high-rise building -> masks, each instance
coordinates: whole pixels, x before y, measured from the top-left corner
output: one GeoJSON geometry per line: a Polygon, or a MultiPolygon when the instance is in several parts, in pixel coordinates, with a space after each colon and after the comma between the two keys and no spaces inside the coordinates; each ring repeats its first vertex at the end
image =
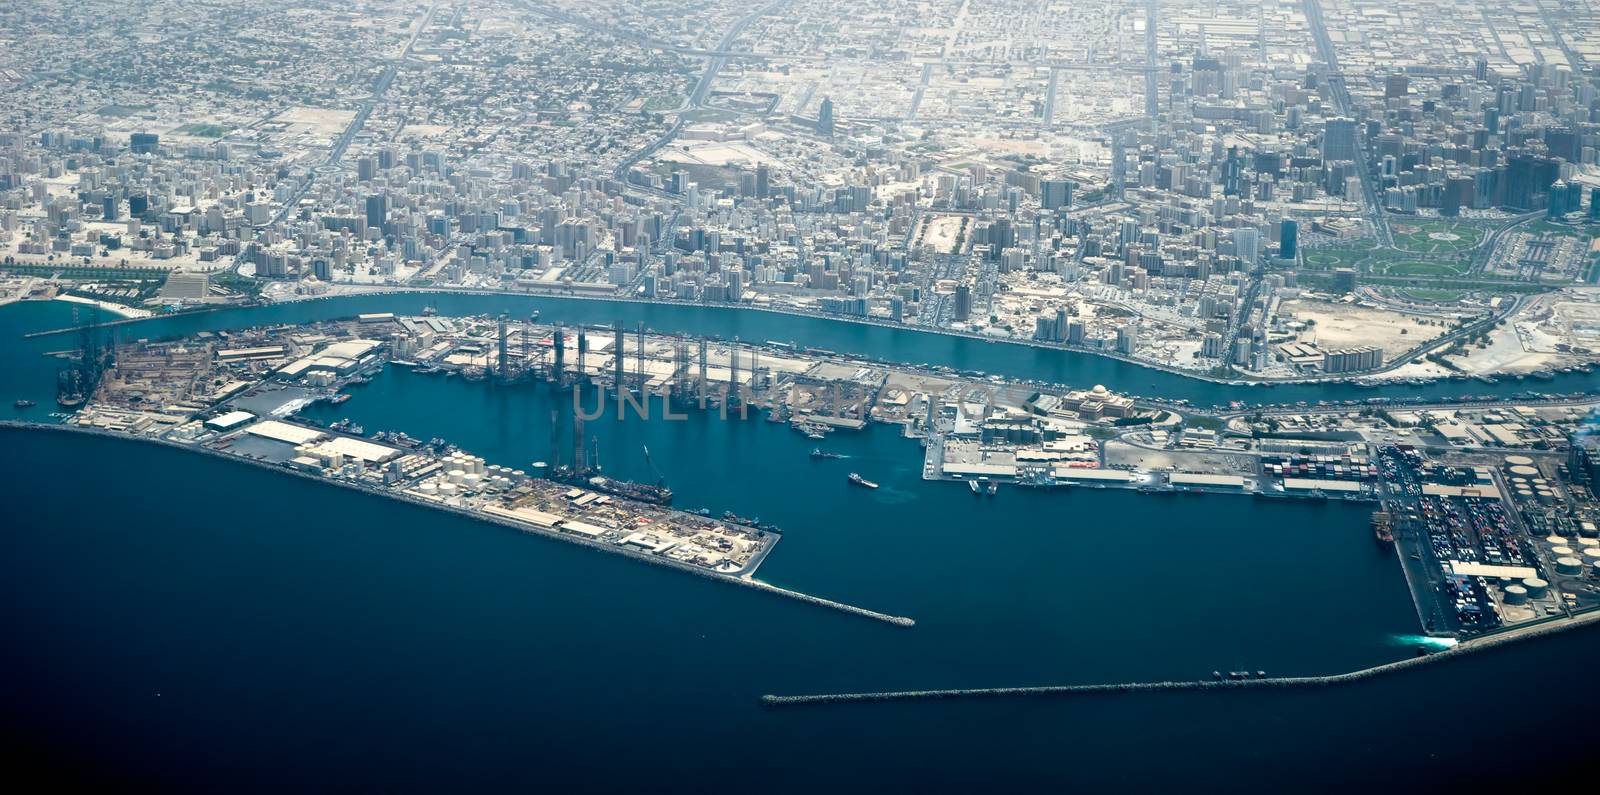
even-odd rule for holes
{"type": "Polygon", "coordinates": [[[387,222],[388,200],[387,196],[383,194],[373,194],[368,196],[365,201],[365,207],[366,223],[368,227],[373,227],[386,231],[387,222]]]}
{"type": "Polygon", "coordinates": [[[1117,327],[1116,338],[1117,352],[1127,356],[1132,356],[1137,350],[1137,332],[1138,328],[1136,322],[1131,322],[1117,327]]]}
{"type": "Polygon", "coordinates": [[[1067,208],[1071,206],[1073,190],[1073,184],[1070,180],[1062,179],[1042,179],[1039,184],[1041,209],[1048,210],[1067,208]]]}
{"type": "Polygon", "coordinates": [[[159,135],[150,133],[133,133],[130,137],[130,150],[132,154],[155,154],[159,147],[159,135]]]}
{"type": "Polygon", "coordinates": [[[967,285],[961,284],[956,287],[954,295],[954,321],[964,322],[970,319],[972,305],[971,294],[971,288],[967,285]]]}
{"type": "Polygon", "coordinates": [[[835,121],[834,116],[834,107],[830,98],[824,97],[820,103],[817,127],[818,133],[825,137],[833,137],[835,121]]]}
{"type": "Polygon", "coordinates": [[[1298,222],[1293,219],[1286,218],[1282,220],[1280,239],[1280,259],[1291,260],[1296,259],[1298,252],[1298,222]]]}
{"type": "Polygon", "coordinates": [[[1357,123],[1351,118],[1329,118],[1325,124],[1322,151],[1323,161],[1356,161],[1358,152],[1357,135],[1357,123]]]}

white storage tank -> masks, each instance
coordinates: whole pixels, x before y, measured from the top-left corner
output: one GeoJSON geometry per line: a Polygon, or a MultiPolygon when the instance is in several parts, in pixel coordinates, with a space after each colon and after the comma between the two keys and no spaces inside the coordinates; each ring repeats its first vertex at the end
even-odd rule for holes
{"type": "Polygon", "coordinates": [[[1548,593],[1548,582],[1542,579],[1533,577],[1523,579],[1521,585],[1525,589],[1528,596],[1535,599],[1542,599],[1546,597],[1548,593]]]}
{"type": "Polygon", "coordinates": [[[1576,575],[1582,570],[1582,563],[1579,559],[1569,556],[1567,557],[1559,557],[1556,561],[1556,569],[1557,573],[1567,575],[1576,575]]]}
{"type": "Polygon", "coordinates": [[[1513,605],[1520,605],[1528,603],[1529,593],[1525,587],[1518,585],[1510,585],[1504,589],[1505,603],[1513,605]]]}

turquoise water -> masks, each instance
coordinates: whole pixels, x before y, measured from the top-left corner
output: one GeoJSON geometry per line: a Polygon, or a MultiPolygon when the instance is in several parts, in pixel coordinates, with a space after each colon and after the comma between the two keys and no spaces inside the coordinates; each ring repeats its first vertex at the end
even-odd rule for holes
{"type": "MultiPolygon", "coordinates": [[[[1549,381],[1510,381],[1492,385],[1474,381],[1446,381],[1417,386],[1364,387],[1351,384],[1254,386],[1217,384],[1085,353],[987,341],[820,318],[695,305],[646,304],[507,295],[401,294],[349,297],[158,318],[118,327],[124,337],[164,337],[250,326],[349,317],[362,312],[418,313],[431,304],[445,315],[510,313],[518,318],[539,310],[542,321],[607,325],[619,322],[630,329],[641,323],[657,331],[748,340],[788,342],[898,362],[940,364],[957,368],[1084,387],[1100,384],[1124,393],[1188,400],[1198,406],[1223,405],[1235,400],[1248,404],[1383,398],[1450,398],[1475,395],[1508,395],[1527,391],[1570,392],[1595,389],[1596,375],[1579,373],[1560,375],[1549,381]]],[[[63,304],[0,308],[0,334],[17,322],[4,317],[16,311],[30,318],[50,315],[55,329],[70,326],[70,309],[63,304]]],[[[70,335],[39,340],[55,348],[71,347],[70,335]]]]}
{"type": "MultiPolygon", "coordinates": [[[[0,431],[0,478],[11,516],[0,538],[0,706],[9,747],[74,778],[112,777],[185,789],[453,789],[509,786],[577,791],[702,791],[724,783],[783,792],[1018,789],[1315,790],[1351,785],[1438,784],[1523,773],[1517,753],[1497,768],[1473,748],[1525,735],[1515,720],[1473,723],[1471,744],[1439,726],[1465,702],[1565,704],[1533,753],[1555,760],[1593,739],[1581,658],[1600,652],[1600,633],[1587,632],[1339,690],[863,705],[779,710],[760,707],[760,694],[1069,683],[1206,677],[1212,669],[1263,669],[1283,675],[1342,671],[1410,655],[1417,622],[1396,561],[1371,541],[1365,507],[1213,495],[1159,497],[1118,491],[1005,489],[993,500],[917,477],[918,446],[882,426],[824,443],[850,460],[812,461],[809,440],[779,425],[693,414],[684,422],[592,421],[604,467],[614,475],[651,480],[641,449],[646,444],[683,504],[758,516],[786,530],[761,579],[918,620],[907,630],[411,506],[191,454],[118,440],[0,431]],[[875,493],[845,485],[852,469],[885,485],[875,493]]],[[[492,461],[520,466],[548,457],[550,411],[570,409],[570,398],[541,385],[495,387],[389,369],[342,406],[315,408],[322,418],[351,417],[368,428],[446,437],[492,461]]],[[[36,355],[67,338],[16,341],[22,330],[60,325],[64,306],[0,307],[0,337],[10,344],[0,388],[49,398],[52,363],[36,355]]],[[[200,316],[137,326],[157,330],[232,320],[200,316]]]]}

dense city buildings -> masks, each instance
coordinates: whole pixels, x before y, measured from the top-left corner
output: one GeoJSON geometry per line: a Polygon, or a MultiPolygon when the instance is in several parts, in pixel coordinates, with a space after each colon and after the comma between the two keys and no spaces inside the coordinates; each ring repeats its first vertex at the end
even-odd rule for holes
{"type": "Polygon", "coordinates": [[[0,365],[4,542],[0,722],[24,776],[133,789],[678,791],[1207,791],[1487,789],[1593,752],[1591,662],[1600,651],[1600,0],[279,0],[30,0],[0,4],[0,365]]]}
{"type": "Polygon", "coordinates": [[[143,309],[425,287],[632,298],[812,313],[1078,348],[1188,372],[1231,379],[1430,378],[1460,371],[1530,373],[1596,358],[1593,243],[1600,106],[1585,7],[1545,1],[1535,13],[1430,14],[1428,2],[1392,9],[1374,1],[1153,3],[773,2],[454,3],[370,0],[336,13],[294,2],[258,16],[245,5],[46,3],[3,12],[6,29],[22,34],[0,61],[8,114],[0,123],[0,249],[13,267],[69,262],[86,267],[71,291],[143,309]],[[51,70],[44,50],[101,44],[83,74],[51,70]],[[170,273],[206,275],[204,294],[183,299],[160,285],[170,273]],[[1444,29],[1423,37],[1402,33],[1423,18],[1444,29]],[[147,91],[152,85],[183,89],[182,102],[147,91]],[[169,47],[180,14],[189,46],[169,47]],[[1379,353],[1353,359],[1331,354],[1360,347],[1379,353]]]}

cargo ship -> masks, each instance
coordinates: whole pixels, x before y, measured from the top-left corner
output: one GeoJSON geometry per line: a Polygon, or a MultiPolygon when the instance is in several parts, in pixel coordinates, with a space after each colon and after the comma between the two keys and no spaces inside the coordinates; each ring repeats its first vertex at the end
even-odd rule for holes
{"type": "Polygon", "coordinates": [[[616,496],[656,505],[669,505],[673,498],[672,490],[663,486],[651,485],[610,478],[603,475],[584,473],[575,473],[563,466],[551,475],[551,479],[574,486],[585,488],[616,496]]]}
{"type": "Polygon", "coordinates": [[[856,473],[853,472],[848,475],[848,481],[855,485],[870,489],[875,489],[879,488],[879,484],[865,479],[856,473]]]}

